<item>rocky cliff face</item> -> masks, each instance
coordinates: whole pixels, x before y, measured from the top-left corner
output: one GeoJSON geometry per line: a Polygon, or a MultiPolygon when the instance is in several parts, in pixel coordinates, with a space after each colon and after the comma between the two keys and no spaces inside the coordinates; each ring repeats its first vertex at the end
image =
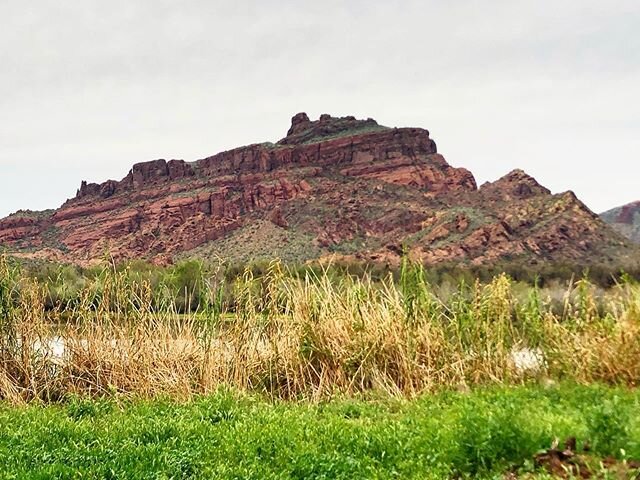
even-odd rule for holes
{"type": "Polygon", "coordinates": [[[335,118],[324,114],[315,122],[302,112],[294,116],[287,136],[276,143],[248,145],[189,163],[181,160],[157,160],[136,164],[121,181],[110,180],[101,184],[82,182],[76,196],[54,212],[20,212],[0,221],[0,244],[20,254],[91,264],[108,254],[118,259],[147,258],[164,264],[177,256],[197,255],[239,259],[274,256],[300,261],[336,254],[373,261],[396,262],[402,250],[427,263],[455,262],[484,263],[500,259],[518,259],[533,263],[543,261],[613,261],[628,256],[631,248],[571,193],[553,195],[520,169],[478,189],[470,171],[450,166],[439,153],[427,130],[416,128],[386,128],[371,119],[335,118]]]}
{"type": "Polygon", "coordinates": [[[640,244],[640,200],[608,211],[602,214],[601,213],[601,218],[619,232],[633,241],[640,244]]]}

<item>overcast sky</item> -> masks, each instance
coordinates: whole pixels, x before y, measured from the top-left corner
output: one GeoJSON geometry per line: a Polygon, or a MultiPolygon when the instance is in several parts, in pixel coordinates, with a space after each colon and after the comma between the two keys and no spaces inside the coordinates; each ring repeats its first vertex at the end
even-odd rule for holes
{"type": "Polygon", "coordinates": [[[0,0],[0,217],[21,208],[55,208],[74,194],[81,180],[100,181],[123,178],[133,163],[157,158],[194,160],[240,145],[282,138],[294,113],[305,110],[313,119],[324,113],[372,117],[387,126],[417,126],[427,128],[450,164],[471,169],[479,183],[495,179],[515,168],[523,168],[556,193],[571,189],[597,212],[640,198],[640,0],[493,0],[489,1],[295,0],[216,1],[208,0],[54,0],[0,0]]]}

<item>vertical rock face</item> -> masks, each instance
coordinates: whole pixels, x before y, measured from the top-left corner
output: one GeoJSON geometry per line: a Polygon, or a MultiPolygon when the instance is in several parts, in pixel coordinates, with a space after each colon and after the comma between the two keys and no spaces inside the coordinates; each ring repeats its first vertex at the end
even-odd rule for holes
{"type": "Polygon", "coordinates": [[[627,237],[636,243],[640,243],[640,200],[608,211],[601,214],[602,219],[623,235],[627,237]]]}
{"type": "Polygon", "coordinates": [[[297,134],[307,129],[311,122],[307,114],[303,112],[293,115],[291,122],[291,126],[287,133],[287,136],[292,136],[297,134]]]}
{"type": "Polygon", "coordinates": [[[129,173],[122,181],[108,180],[102,184],[81,182],[81,186],[76,195],[76,201],[86,197],[99,196],[103,198],[107,198],[119,192],[124,192],[128,190],[139,190],[156,183],[160,182],[175,181],[190,177],[195,174],[193,167],[188,163],[182,160],[173,160],[167,161],[162,159],[134,164],[129,173]]]}
{"type": "Polygon", "coordinates": [[[467,169],[451,167],[439,153],[427,130],[419,128],[387,128],[372,119],[360,120],[350,116],[340,118],[325,114],[313,121],[304,112],[294,115],[287,136],[277,142],[241,147],[192,162],[160,159],[136,164],[121,181],[109,180],[101,184],[82,182],[76,196],[54,212],[20,212],[0,221],[0,244],[23,255],[51,255],[74,262],[89,263],[103,257],[107,249],[116,259],[143,258],[164,262],[176,255],[202,254],[210,250],[226,257],[254,251],[256,242],[277,246],[279,253],[300,261],[335,254],[372,261],[396,261],[403,250],[427,263],[453,262],[484,263],[516,258],[533,261],[613,259],[622,258],[631,248],[612,232],[571,193],[555,195],[521,170],[515,170],[501,179],[477,189],[475,179],[467,169]],[[275,242],[270,236],[283,235],[286,240],[275,242]]]}
{"type": "Polygon", "coordinates": [[[127,176],[123,181],[135,189],[143,188],[145,185],[161,181],[171,181],[193,176],[194,172],[192,167],[182,160],[172,160],[168,162],[163,159],[135,164],[127,176]]]}

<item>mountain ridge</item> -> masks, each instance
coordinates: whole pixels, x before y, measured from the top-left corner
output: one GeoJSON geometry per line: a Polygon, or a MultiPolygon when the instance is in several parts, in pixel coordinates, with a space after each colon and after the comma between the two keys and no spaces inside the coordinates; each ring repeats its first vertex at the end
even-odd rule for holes
{"type": "Polygon", "coordinates": [[[636,201],[625,205],[611,209],[601,214],[600,216],[604,221],[612,226],[618,232],[636,243],[640,243],[640,201],[636,201]]]}
{"type": "Polygon", "coordinates": [[[608,227],[571,192],[554,195],[522,170],[516,169],[497,180],[478,187],[470,170],[449,166],[425,128],[392,128],[379,125],[375,120],[323,115],[313,122],[304,112],[293,116],[287,135],[275,143],[260,143],[239,147],[191,162],[160,159],[135,164],[123,179],[94,183],[83,181],[75,195],[58,209],[41,213],[18,212],[0,220],[0,243],[17,255],[87,264],[102,259],[107,251],[116,259],[146,258],[157,263],[170,263],[176,258],[192,255],[251,260],[253,250],[267,257],[277,253],[292,261],[312,260],[332,255],[375,262],[397,262],[402,251],[427,264],[450,262],[481,264],[502,259],[535,263],[552,261],[622,263],[632,257],[633,247],[608,227]],[[259,247],[272,244],[271,251],[259,247]]]}

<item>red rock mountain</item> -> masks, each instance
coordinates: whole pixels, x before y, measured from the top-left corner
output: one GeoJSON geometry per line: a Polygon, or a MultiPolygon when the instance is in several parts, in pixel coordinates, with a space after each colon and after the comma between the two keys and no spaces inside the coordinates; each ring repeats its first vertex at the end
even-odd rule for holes
{"type": "Polygon", "coordinates": [[[570,192],[554,195],[521,170],[515,170],[495,182],[478,187],[469,170],[451,167],[439,153],[427,130],[419,128],[386,128],[371,119],[335,118],[324,114],[315,122],[302,113],[295,115],[286,137],[277,142],[249,145],[189,163],[181,160],[157,160],[136,164],[121,181],[110,180],[101,184],[82,182],[76,196],[53,212],[18,212],[0,221],[0,244],[19,255],[85,263],[103,259],[106,252],[118,259],[147,258],[161,263],[188,256],[241,260],[278,257],[295,262],[335,255],[372,261],[397,261],[404,248],[413,257],[430,264],[448,262],[481,264],[498,260],[584,262],[622,262],[636,252],[570,192]]]}
{"type": "Polygon", "coordinates": [[[640,243],[640,200],[617,208],[613,209],[601,214],[601,218],[619,232],[629,238],[636,243],[640,243]]]}

